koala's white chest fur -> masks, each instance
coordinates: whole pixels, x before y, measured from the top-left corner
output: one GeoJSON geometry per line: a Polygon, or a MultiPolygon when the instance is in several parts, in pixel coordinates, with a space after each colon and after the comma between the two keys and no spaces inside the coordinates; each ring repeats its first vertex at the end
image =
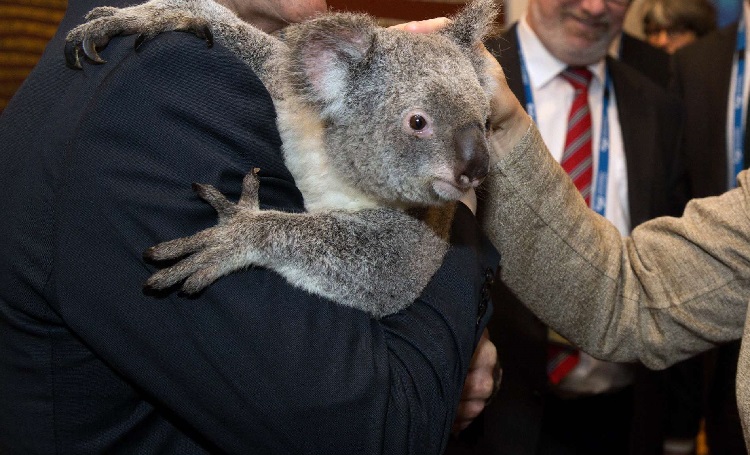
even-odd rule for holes
{"type": "Polygon", "coordinates": [[[353,187],[336,173],[325,150],[324,139],[324,126],[319,113],[290,97],[285,100],[274,100],[277,113],[277,123],[282,141],[282,146],[285,162],[304,198],[306,209],[311,212],[328,209],[345,210],[356,210],[366,208],[374,208],[379,205],[376,200],[353,187]]]}

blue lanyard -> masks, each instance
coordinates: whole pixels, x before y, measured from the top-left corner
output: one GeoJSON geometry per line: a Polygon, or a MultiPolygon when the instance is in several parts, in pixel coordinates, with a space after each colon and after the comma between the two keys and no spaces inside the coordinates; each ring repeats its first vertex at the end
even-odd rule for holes
{"type": "Polygon", "coordinates": [[[744,164],[744,124],[743,120],[744,114],[743,110],[745,61],[746,29],[744,14],[740,19],[738,27],[736,46],[737,59],[736,64],[736,69],[734,77],[735,87],[734,97],[732,98],[733,110],[732,146],[730,160],[729,188],[736,187],[736,176],[743,170],[744,164]]]}
{"type": "MultiPolygon", "coordinates": [[[[608,111],[610,92],[610,80],[608,71],[605,72],[604,91],[602,105],[601,125],[599,145],[598,162],[595,183],[595,191],[591,200],[591,208],[599,214],[605,216],[606,208],[607,186],[608,178],[610,145],[609,136],[608,111]]],[[[519,39],[519,55],[522,80],[526,102],[526,110],[530,117],[536,122],[536,108],[534,103],[530,80],[526,66],[524,57],[520,47],[520,37],[519,39]]]]}

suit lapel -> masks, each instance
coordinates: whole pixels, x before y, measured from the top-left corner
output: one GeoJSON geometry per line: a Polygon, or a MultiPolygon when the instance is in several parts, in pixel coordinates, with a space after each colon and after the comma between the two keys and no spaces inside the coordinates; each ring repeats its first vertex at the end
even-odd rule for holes
{"type": "Polygon", "coordinates": [[[511,27],[498,37],[488,40],[486,46],[498,60],[502,67],[506,77],[509,87],[525,109],[527,100],[525,96],[521,72],[519,53],[519,45],[517,31],[518,24],[514,23],[511,27]]]}
{"type": "Polygon", "coordinates": [[[726,190],[727,180],[727,105],[732,77],[733,61],[737,28],[736,24],[711,35],[675,54],[675,83],[673,88],[682,99],[686,109],[685,149],[690,170],[692,190],[692,197],[703,197],[722,193],[726,190]]]}
{"type": "Polygon", "coordinates": [[[615,94],[625,156],[628,182],[628,197],[632,227],[651,217],[652,185],[655,177],[656,167],[655,158],[661,153],[656,148],[659,133],[656,129],[659,121],[654,101],[645,98],[642,80],[634,75],[632,70],[620,62],[608,57],[607,64],[615,94]]]}
{"type": "MultiPolygon", "coordinates": [[[[738,27],[734,25],[717,35],[717,44],[709,50],[711,55],[705,55],[706,62],[714,61],[716,65],[706,65],[706,72],[702,77],[705,89],[710,94],[708,99],[715,103],[712,107],[708,109],[708,113],[714,113],[720,121],[717,126],[717,131],[726,131],[728,106],[728,102],[730,95],[731,81],[734,76],[732,72],[736,37],[738,27]]],[[[728,163],[726,134],[721,134],[721,148],[714,153],[702,153],[706,156],[710,155],[717,159],[716,163],[720,163],[720,166],[714,166],[718,175],[713,180],[720,182],[720,193],[726,189],[728,163]]],[[[747,148],[747,141],[744,146],[747,148]]]]}

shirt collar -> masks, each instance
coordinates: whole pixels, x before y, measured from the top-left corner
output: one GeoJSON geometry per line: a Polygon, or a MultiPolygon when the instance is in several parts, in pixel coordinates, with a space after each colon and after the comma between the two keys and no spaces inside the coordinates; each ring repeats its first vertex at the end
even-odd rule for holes
{"type": "MultiPolygon", "coordinates": [[[[566,69],[568,65],[554,57],[546,48],[539,39],[528,23],[526,16],[524,15],[519,22],[518,28],[518,36],[520,44],[520,52],[522,53],[531,84],[534,89],[542,89],[561,72],[566,69]]],[[[603,84],[606,66],[605,59],[601,60],[592,64],[587,66],[599,83],[603,84]]]]}

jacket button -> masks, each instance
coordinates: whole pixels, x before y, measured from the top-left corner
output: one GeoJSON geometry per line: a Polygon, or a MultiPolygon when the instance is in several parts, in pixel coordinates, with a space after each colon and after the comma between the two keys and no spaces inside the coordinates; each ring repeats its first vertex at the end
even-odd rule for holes
{"type": "Polygon", "coordinates": [[[478,313],[476,323],[478,326],[486,313],[488,306],[488,302],[489,301],[482,298],[479,303],[478,308],[478,313]]]}
{"type": "Polygon", "coordinates": [[[491,288],[494,283],[494,274],[492,268],[487,268],[485,271],[485,279],[481,291],[481,296],[480,301],[478,307],[477,326],[486,313],[491,297],[491,288]]]}
{"type": "Polygon", "coordinates": [[[485,271],[485,283],[489,285],[490,286],[494,285],[495,278],[495,274],[492,268],[487,268],[485,271]]]}

